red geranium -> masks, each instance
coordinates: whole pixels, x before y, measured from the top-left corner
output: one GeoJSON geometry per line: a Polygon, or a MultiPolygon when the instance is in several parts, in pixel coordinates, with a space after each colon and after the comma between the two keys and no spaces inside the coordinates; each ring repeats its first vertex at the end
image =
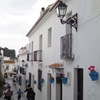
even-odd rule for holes
{"type": "Polygon", "coordinates": [[[91,66],[87,69],[91,71],[89,72],[95,72],[95,66],[91,66]]]}

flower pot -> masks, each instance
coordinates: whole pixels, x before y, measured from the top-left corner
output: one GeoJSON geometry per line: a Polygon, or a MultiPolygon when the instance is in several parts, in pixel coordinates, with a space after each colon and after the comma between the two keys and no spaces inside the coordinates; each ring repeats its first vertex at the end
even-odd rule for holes
{"type": "Polygon", "coordinates": [[[66,84],[67,82],[67,77],[62,77],[64,78],[61,78],[63,84],[66,84]]]}
{"type": "Polygon", "coordinates": [[[54,79],[50,79],[50,80],[51,85],[54,81],[54,79]]]}
{"type": "Polygon", "coordinates": [[[34,81],[34,84],[36,84],[36,81],[34,81]]]}
{"type": "Polygon", "coordinates": [[[96,81],[98,77],[98,72],[93,72],[89,73],[90,76],[92,80],[92,81],[96,81]]]}
{"type": "Polygon", "coordinates": [[[44,83],[44,79],[41,79],[41,83],[43,84],[44,83]]]}

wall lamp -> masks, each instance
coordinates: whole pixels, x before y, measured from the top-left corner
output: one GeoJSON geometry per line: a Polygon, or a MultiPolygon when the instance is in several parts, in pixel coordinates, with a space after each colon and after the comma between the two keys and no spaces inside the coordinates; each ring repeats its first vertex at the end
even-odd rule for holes
{"type": "Polygon", "coordinates": [[[75,14],[71,17],[66,20],[66,21],[62,19],[65,17],[67,10],[67,5],[61,1],[60,1],[57,7],[56,6],[57,14],[58,18],[59,17],[62,24],[66,24],[65,23],[69,24],[76,29],[77,32],[78,25],[77,20],[78,20],[78,16],[77,13],[75,14]]]}

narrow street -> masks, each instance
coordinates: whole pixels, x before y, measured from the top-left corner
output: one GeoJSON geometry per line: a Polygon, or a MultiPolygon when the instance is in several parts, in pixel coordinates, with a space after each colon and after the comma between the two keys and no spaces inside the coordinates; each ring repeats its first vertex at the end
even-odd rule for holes
{"type": "MultiPolygon", "coordinates": [[[[13,85],[12,80],[13,79],[6,79],[5,81],[9,83],[11,87],[11,89],[15,90],[13,91],[13,95],[11,99],[12,100],[18,100],[17,98],[18,94],[17,96],[17,91],[18,91],[20,87],[19,84],[16,83],[16,86],[13,85]]],[[[21,99],[22,100],[27,100],[25,96],[25,93],[23,93],[21,99]]],[[[4,94],[1,99],[0,97],[0,100],[4,100],[4,94]]],[[[6,90],[2,91],[5,92],[5,91],[6,90]]],[[[23,91],[22,90],[22,92],[23,92],[23,91]]]]}

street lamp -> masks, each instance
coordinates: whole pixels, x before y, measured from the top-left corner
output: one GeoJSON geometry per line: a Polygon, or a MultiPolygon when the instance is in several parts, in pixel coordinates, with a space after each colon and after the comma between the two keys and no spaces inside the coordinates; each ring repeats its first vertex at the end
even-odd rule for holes
{"type": "Polygon", "coordinates": [[[67,10],[67,5],[61,1],[60,1],[57,7],[56,8],[58,17],[59,17],[62,24],[66,24],[65,23],[69,24],[76,29],[77,32],[77,29],[78,25],[77,21],[78,17],[77,13],[75,14],[71,17],[66,20],[66,21],[62,19],[65,17],[67,10]]]}

